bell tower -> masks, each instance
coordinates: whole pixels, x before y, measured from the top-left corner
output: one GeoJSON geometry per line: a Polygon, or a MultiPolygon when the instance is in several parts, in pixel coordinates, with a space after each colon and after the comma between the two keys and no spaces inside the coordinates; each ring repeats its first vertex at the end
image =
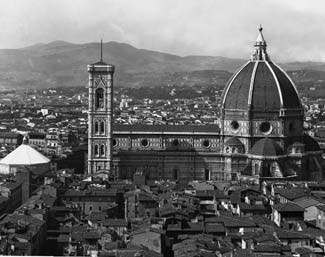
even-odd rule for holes
{"type": "Polygon", "coordinates": [[[100,49],[100,61],[93,64],[88,65],[89,83],[88,87],[89,91],[88,123],[88,175],[93,174],[101,171],[110,172],[112,171],[112,134],[113,90],[113,77],[115,69],[113,65],[108,64],[103,61],[102,50],[102,42],[101,40],[100,49]]]}

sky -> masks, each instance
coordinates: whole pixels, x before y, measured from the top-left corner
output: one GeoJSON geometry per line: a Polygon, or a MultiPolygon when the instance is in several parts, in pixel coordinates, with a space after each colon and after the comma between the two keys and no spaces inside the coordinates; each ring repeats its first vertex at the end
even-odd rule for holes
{"type": "Polygon", "coordinates": [[[259,23],[264,27],[263,33],[268,45],[268,52],[271,58],[280,61],[325,61],[325,0],[319,0],[9,0],[0,0],[0,49],[7,48],[18,48],[40,43],[46,43],[57,40],[62,40],[74,43],[85,43],[97,41],[103,38],[104,42],[115,41],[131,44],[135,47],[181,55],[202,55],[221,56],[248,59],[252,52],[254,42],[257,36],[259,23]]]}

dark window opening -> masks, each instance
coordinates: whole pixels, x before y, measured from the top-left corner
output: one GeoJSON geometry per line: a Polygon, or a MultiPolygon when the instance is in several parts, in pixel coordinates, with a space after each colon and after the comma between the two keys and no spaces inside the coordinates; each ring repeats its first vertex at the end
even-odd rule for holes
{"type": "Polygon", "coordinates": [[[100,152],[101,156],[104,156],[105,154],[105,145],[101,145],[100,148],[100,152]]]}
{"type": "Polygon", "coordinates": [[[209,169],[205,169],[205,180],[210,180],[210,173],[209,169]]]}
{"type": "Polygon", "coordinates": [[[142,139],[141,144],[142,146],[147,147],[149,144],[148,140],[146,139],[142,139]]]}
{"type": "Polygon", "coordinates": [[[104,108],[104,90],[102,88],[98,88],[96,91],[95,96],[95,107],[98,108],[104,108]]]}
{"type": "Polygon", "coordinates": [[[255,167],[255,174],[253,175],[258,175],[259,173],[259,166],[256,162],[255,167]]]}
{"type": "Polygon", "coordinates": [[[96,156],[100,155],[99,154],[99,149],[98,145],[95,145],[94,150],[95,157],[96,156]]]}
{"type": "Polygon", "coordinates": [[[266,133],[270,131],[271,127],[271,126],[269,122],[262,122],[260,126],[260,130],[261,132],[266,133]]]}
{"type": "Polygon", "coordinates": [[[99,125],[97,120],[95,123],[95,133],[98,133],[99,129],[99,125]]]}
{"type": "Polygon", "coordinates": [[[104,134],[105,132],[105,124],[103,120],[100,124],[100,133],[104,134]]]}
{"type": "Polygon", "coordinates": [[[178,169],[173,169],[173,178],[174,180],[178,180],[178,169]]]}
{"type": "Polygon", "coordinates": [[[264,163],[263,166],[263,177],[270,177],[271,175],[270,168],[270,164],[268,163],[264,163]]]}
{"type": "Polygon", "coordinates": [[[289,127],[289,131],[290,133],[294,132],[294,126],[293,122],[290,122],[289,127]]]}
{"type": "Polygon", "coordinates": [[[231,122],[231,128],[234,130],[238,130],[240,125],[239,124],[238,122],[234,120],[234,121],[231,122]]]}
{"type": "Polygon", "coordinates": [[[203,142],[203,146],[207,148],[210,146],[210,141],[208,140],[204,140],[203,142]]]}
{"type": "Polygon", "coordinates": [[[178,146],[179,145],[179,141],[180,140],[177,139],[173,140],[173,144],[174,146],[178,146]]]}

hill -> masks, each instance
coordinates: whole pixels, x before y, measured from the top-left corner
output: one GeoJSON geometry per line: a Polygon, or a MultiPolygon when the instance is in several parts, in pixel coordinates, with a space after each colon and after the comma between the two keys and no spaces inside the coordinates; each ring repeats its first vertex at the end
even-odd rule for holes
{"type": "MultiPolygon", "coordinates": [[[[100,48],[99,43],[75,44],[62,41],[56,41],[46,44],[38,44],[19,49],[4,49],[0,50],[0,88],[17,88],[71,86],[86,86],[87,82],[87,64],[98,61],[100,48]]],[[[109,63],[113,63],[116,67],[115,86],[139,86],[154,83],[165,83],[166,74],[210,70],[218,70],[227,71],[230,75],[245,62],[245,60],[228,58],[217,56],[187,56],[183,57],[175,55],[142,49],[138,49],[130,45],[116,42],[103,43],[103,52],[104,60],[109,63]]],[[[325,64],[321,63],[290,63],[282,66],[286,69],[300,70],[301,68],[325,71],[325,64]]],[[[198,81],[202,77],[206,76],[206,72],[196,73],[198,81]]],[[[212,76],[219,76],[212,73],[208,72],[212,76]]]]}

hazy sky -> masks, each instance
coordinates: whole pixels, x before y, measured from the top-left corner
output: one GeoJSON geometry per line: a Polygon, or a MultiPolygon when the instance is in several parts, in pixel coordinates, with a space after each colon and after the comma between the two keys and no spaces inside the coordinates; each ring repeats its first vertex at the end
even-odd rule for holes
{"type": "Polygon", "coordinates": [[[325,0],[320,0],[0,0],[0,48],[18,48],[41,42],[45,43],[56,40],[63,40],[76,43],[81,43],[97,41],[102,37],[106,41],[116,41],[129,43],[136,47],[161,51],[182,55],[217,55],[230,57],[249,58],[252,51],[252,46],[257,36],[257,28],[259,24],[263,25],[265,38],[268,44],[268,51],[271,57],[278,61],[301,60],[325,61],[325,0]]]}

